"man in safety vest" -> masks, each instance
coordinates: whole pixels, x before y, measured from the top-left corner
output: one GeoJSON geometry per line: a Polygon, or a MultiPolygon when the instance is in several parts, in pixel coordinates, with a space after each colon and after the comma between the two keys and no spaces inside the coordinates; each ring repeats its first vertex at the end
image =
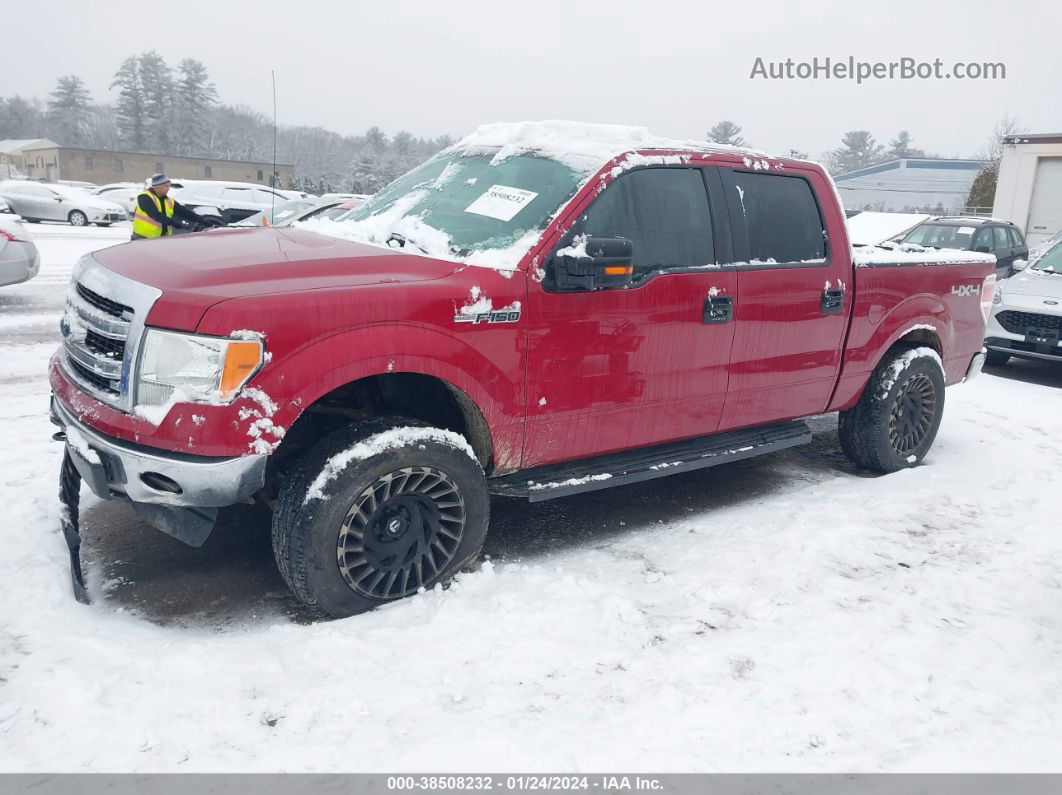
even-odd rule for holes
{"type": "Polygon", "coordinates": [[[150,178],[150,187],[139,194],[132,224],[132,240],[156,238],[173,234],[174,226],[192,226],[206,223],[202,217],[169,197],[170,181],[164,174],[156,174],[150,178]]]}

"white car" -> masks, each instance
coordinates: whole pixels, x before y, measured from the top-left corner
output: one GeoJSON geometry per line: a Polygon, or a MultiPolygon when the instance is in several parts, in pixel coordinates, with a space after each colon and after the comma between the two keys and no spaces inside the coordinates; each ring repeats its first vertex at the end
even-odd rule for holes
{"type": "Polygon", "coordinates": [[[1016,274],[998,283],[993,299],[993,310],[986,329],[987,364],[997,366],[1005,365],[1010,357],[1029,358],[1062,363],[1062,241],[1058,241],[1034,262],[1027,264],[1020,260],[1015,262],[1016,274]]]}
{"type": "Polygon", "coordinates": [[[39,254],[36,246],[29,238],[25,228],[17,216],[2,214],[0,218],[0,286],[17,284],[27,281],[37,275],[40,263],[39,254]]]}
{"type": "Polygon", "coordinates": [[[173,191],[174,198],[180,203],[212,221],[231,224],[288,201],[288,199],[271,189],[261,185],[249,183],[214,181],[198,181],[186,184],[183,188],[173,191]]]}
{"type": "Polygon", "coordinates": [[[97,196],[108,201],[123,205],[130,219],[136,211],[137,198],[144,189],[144,187],[135,183],[114,183],[102,186],[92,191],[92,195],[97,196]]]}
{"type": "Polygon", "coordinates": [[[13,210],[27,221],[65,221],[74,226],[84,226],[91,223],[100,226],[108,226],[113,223],[127,220],[128,216],[124,207],[116,203],[90,194],[82,190],[61,185],[24,181],[5,181],[0,184],[0,196],[10,205],[13,210]]]}

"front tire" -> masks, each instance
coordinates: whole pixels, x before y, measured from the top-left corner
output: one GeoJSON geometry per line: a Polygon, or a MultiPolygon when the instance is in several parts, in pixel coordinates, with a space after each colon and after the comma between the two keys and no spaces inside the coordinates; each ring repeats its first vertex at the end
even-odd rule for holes
{"type": "Polygon", "coordinates": [[[80,227],[86,226],[88,223],[87,215],[83,212],[78,210],[74,210],[69,213],[68,218],[69,223],[73,226],[80,227]]]}
{"type": "Polygon", "coordinates": [[[457,434],[403,420],[375,419],[334,433],[305,453],[281,488],[273,521],[273,546],[278,568],[289,587],[302,603],[323,616],[336,618],[354,615],[447,581],[479,555],[489,521],[489,497],[483,470],[457,434]]]}
{"type": "Polygon", "coordinates": [[[896,349],[884,358],[875,370],[855,407],[839,413],[839,433],[842,449],[853,462],[864,468],[883,473],[889,473],[917,465],[926,456],[934,441],[943,415],[945,383],[940,359],[928,348],[896,349]]]}

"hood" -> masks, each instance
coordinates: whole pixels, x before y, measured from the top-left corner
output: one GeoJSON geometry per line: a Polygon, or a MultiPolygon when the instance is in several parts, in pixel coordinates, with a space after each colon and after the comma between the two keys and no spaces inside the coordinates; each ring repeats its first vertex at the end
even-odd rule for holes
{"type": "Polygon", "coordinates": [[[122,244],[95,252],[92,256],[107,269],[162,291],[148,318],[149,324],[178,329],[194,329],[207,309],[215,303],[232,298],[316,289],[347,288],[386,283],[402,284],[439,278],[453,272],[458,265],[416,254],[346,241],[303,230],[266,228],[225,229],[122,244]]]}
{"type": "Polygon", "coordinates": [[[1033,268],[1028,268],[1000,282],[1000,288],[1005,298],[1012,296],[1037,297],[1062,301],[1062,274],[1047,273],[1033,268]]]}

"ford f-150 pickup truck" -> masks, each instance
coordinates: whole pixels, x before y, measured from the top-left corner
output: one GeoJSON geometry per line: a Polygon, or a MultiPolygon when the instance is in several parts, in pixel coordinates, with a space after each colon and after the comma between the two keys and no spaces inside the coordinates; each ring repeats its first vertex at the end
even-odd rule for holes
{"type": "Polygon", "coordinates": [[[84,257],[76,267],[62,324],[62,343],[50,365],[53,418],[66,445],[60,487],[76,594],[85,599],[78,553],[78,494],[82,479],[101,498],[126,500],[150,523],[193,546],[202,545],[225,507],[255,502],[271,507],[276,564],[297,598],[324,616],[347,616],[443,583],[476,560],[487,530],[491,494],[541,500],[626,484],[768,453],[811,440],[804,417],[838,411],[841,447],[858,465],[883,473],[917,465],[929,451],[941,420],[945,387],[978,373],[994,280],[994,258],[973,252],[851,249],[841,205],[828,175],[816,164],[708,144],[655,138],[641,128],[547,122],[488,125],[389,185],[343,221],[310,222],[300,228],[230,229],[120,245],[84,257]]]}

